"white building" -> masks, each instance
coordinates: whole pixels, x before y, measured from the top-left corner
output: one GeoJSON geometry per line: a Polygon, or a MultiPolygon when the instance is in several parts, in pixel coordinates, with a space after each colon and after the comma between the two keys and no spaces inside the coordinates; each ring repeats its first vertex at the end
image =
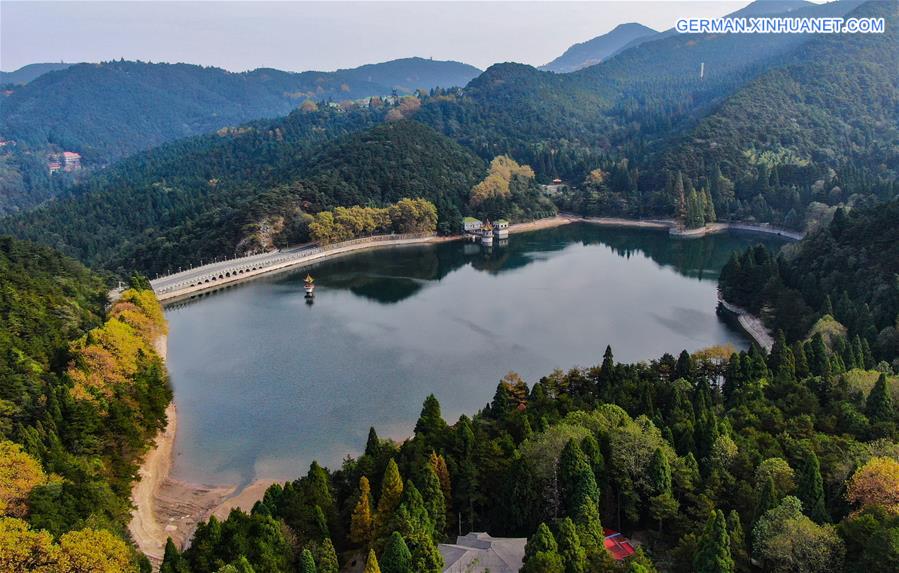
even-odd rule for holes
{"type": "Polygon", "coordinates": [[[473,217],[465,217],[463,220],[463,228],[466,233],[474,232],[478,231],[482,228],[483,224],[481,221],[473,217]]]}
{"type": "Polygon", "coordinates": [[[493,223],[493,232],[495,237],[500,240],[507,239],[509,235],[509,222],[504,219],[499,219],[493,223]]]}
{"type": "Polygon", "coordinates": [[[438,548],[445,562],[444,573],[483,573],[487,571],[491,573],[516,573],[522,568],[525,551],[526,538],[494,538],[486,533],[479,533],[473,532],[463,536],[458,536],[455,544],[440,544],[438,548]]]}

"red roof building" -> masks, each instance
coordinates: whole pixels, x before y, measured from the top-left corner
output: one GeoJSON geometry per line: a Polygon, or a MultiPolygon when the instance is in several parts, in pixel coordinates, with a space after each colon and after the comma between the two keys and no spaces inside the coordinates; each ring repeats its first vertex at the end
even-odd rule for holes
{"type": "Polygon", "coordinates": [[[619,561],[631,556],[635,553],[635,549],[630,540],[617,531],[604,528],[604,545],[614,559],[619,561]]]}

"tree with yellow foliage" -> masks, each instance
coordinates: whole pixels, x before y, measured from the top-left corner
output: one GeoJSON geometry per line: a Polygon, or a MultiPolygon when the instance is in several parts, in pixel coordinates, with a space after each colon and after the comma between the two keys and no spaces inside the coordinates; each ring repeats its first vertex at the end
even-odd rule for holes
{"type": "Polygon", "coordinates": [[[381,573],[380,567],[374,551],[370,549],[363,573],[381,573]]]}
{"type": "Polygon", "coordinates": [[[893,514],[899,514],[899,461],[886,457],[874,457],[858,470],[849,481],[846,494],[849,501],[863,509],[873,506],[878,506],[893,514]]]}
{"type": "Polygon", "coordinates": [[[26,522],[19,519],[0,517],[0,571],[9,572],[27,571],[38,573],[58,573],[59,547],[53,543],[52,535],[45,531],[31,531],[26,522]]]}
{"type": "Polygon", "coordinates": [[[137,571],[131,560],[131,556],[127,546],[123,541],[108,531],[102,530],[84,529],[67,533],[62,536],[59,543],[60,548],[59,569],[60,573],[121,573],[137,571]]]}
{"type": "Polygon", "coordinates": [[[46,482],[46,476],[39,462],[22,450],[21,445],[8,441],[0,441],[0,515],[7,515],[15,517],[23,517],[28,513],[27,499],[30,492],[34,487],[46,482]]]}
{"type": "Polygon", "coordinates": [[[389,521],[401,500],[403,492],[403,481],[395,461],[391,458],[386,468],[382,484],[381,493],[378,501],[376,517],[375,516],[376,527],[380,534],[389,521]]]}
{"type": "Polygon", "coordinates": [[[371,540],[373,524],[372,505],[369,480],[366,476],[361,476],[359,483],[359,498],[354,508],[351,518],[351,524],[350,537],[353,542],[360,545],[368,544],[371,540]]]}

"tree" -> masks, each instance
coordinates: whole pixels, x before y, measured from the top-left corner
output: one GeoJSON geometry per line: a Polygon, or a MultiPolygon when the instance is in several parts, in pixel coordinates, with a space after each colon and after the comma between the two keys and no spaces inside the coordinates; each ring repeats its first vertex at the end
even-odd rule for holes
{"type": "Polygon", "coordinates": [[[800,471],[797,496],[802,503],[805,514],[819,523],[829,520],[825,505],[823,482],[820,470],[820,465],[817,455],[811,450],[807,450],[800,471]]]}
{"type": "Polygon", "coordinates": [[[368,555],[363,573],[382,573],[377,559],[374,550],[370,549],[368,555]]]}
{"type": "Polygon", "coordinates": [[[422,497],[435,533],[438,538],[442,537],[446,528],[446,507],[440,481],[433,467],[430,463],[426,465],[424,472],[424,486],[422,492],[422,497]]]}
{"type": "Polygon", "coordinates": [[[739,514],[735,510],[731,510],[727,517],[727,526],[731,544],[731,552],[737,570],[745,571],[750,569],[750,561],[747,549],[745,535],[739,514]]]}
{"type": "Polygon", "coordinates": [[[64,534],[59,541],[60,550],[59,567],[59,573],[80,573],[84,572],[99,573],[112,573],[137,572],[131,558],[131,553],[126,543],[107,530],[83,529],[64,534]]]}
{"type": "Polygon", "coordinates": [[[350,538],[353,543],[360,545],[365,545],[371,541],[373,532],[373,526],[372,505],[369,480],[366,476],[361,476],[359,482],[359,488],[358,499],[352,513],[351,518],[350,538]]]}
{"type": "Polygon", "coordinates": [[[439,402],[433,394],[429,394],[425,400],[419,417],[415,426],[415,435],[417,439],[426,441],[429,444],[440,444],[447,429],[447,425],[442,416],[439,402]]]}
{"type": "Polygon", "coordinates": [[[787,496],[778,506],[769,511],[757,521],[753,529],[753,557],[766,565],[766,570],[782,573],[800,572],[819,573],[842,571],[842,566],[845,549],[842,541],[830,525],[818,525],[802,513],[802,503],[795,497],[787,496]]]}
{"type": "Polygon", "coordinates": [[[403,484],[398,467],[394,459],[390,459],[387,465],[382,483],[381,494],[378,501],[377,511],[375,521],[376,525],[376,529],[381,530],[390,520],[395,510],[401,501],[403,492],[403,484]]]}
{"type": "Polygon", "coordinates": [[[19,519],[4,517],[0,517],[0,571],[18,572],[33,571],[39,573],[56,573],[59,557],[59,548],[53,542],[52,536],[46,531],[31,531],[26,522],[19,519]]]}
{"type": "Polygon", "coordinates": [[[657,448],[649,465],[649,480],[654,495],[650,500],[650,512],[659,524],[659,532],[662,531],[663,520],[673,517],[678,513],[679,505],[672,492],[671,469],[666,456],[661,448],[657,448]]]}
{"type": "Polygon", "coordinates": [[[699,548],[694,559],[694,570],[698,573],[734,573],[735,565],[731,553],[731,544],[724,515],[721,510],[716,510],[711,513],[699,542],[699,548]]]}
{"type": "Polygon", "coordinates": [[[558,530],[558,552],[562,559],[565,569],[565,573],[584,573],[586,564],[586,553],[581,545],[577,531],[574,524],[570,518],[566,517],[559,523],[558,530]]]}
{"type": "Polygon", "coordinates": [[[849,502],[862,508],[879,507],[895,515],[899,515],[899,462],[894,459],[885,457],[874,457],[857,470],[849,481],[846,495],[849,502]]]}
{"type": "Polygon", "coordinates": [[[451,510],[452,491],[450,475],[444,457],[432,452],[429,458],[429,462],[440,482],[441,489],[444,496],[444,502],[446,507],[447,515],[449,515],[451,510]]]}
{"type": "Polygon", "coordinates": [[[588,498],[596,505],[599,500],[599,492],[592,469],[588,463],[584,454],[577,442],[572,439],[566,444],[561,453],[559,463],[559,470],[563,501],[568,515],[573,515],[584,501],[588,498]]]}
{"type": "Polygon", "coordinates": [[[895,413],[891,395],[887,383],[887,379],[885,374],[881,373],[877,381],[873,387],[866,401],[866,414],[872,422],[883,422],[888,423],[893,421],[895,417],[895,413]]]}
{"type": "Polygon", "coordinates": [[[394,531],[391,535],[380,561],[383,573],[414,573],[412,555],[406,543],[403,538],[398,532],[394,531]]]}
{"type": "Polygon", "coordinates": [[[165,546],[163,560],[160,569],[160,573],[188,573],[188,566],[186,561],[179,551],[169,536],[165,546]]]}
{"type": "Polygon", "coordinates": [[[299,570],[300,573],[317,573],[317,569],[312,553],[309,549],[303,549],[300,559],[299,570]]]}
{"type": "Polygon", "coordinates": [[[559,553],[557,543],[552,533],[545,523],[541,523],[535,533],[528,540],[525,547],[525,553],[522,573],[565,573],[565,567],[562,557],[559,553]]]}
{"type": "Polygon", "coordinates": [[[9,441],[0,441],[0,515],[7,515],[15,517],[24,517],[28,512],[27,499],[29,494],[33,488],[46,482],[46,477],[39,462],[23,450],[21,446],[9,441]]]}
{"type": "Polygon", "coordinates": [[[778,505],[779,498],[773,477],[769,475],[764,481],[757,494],[754,515],[756,520],[763,516],[767,512],[778,505]]]}
{"type": "Polygon", "coordinates": [[[333,544],[330,538],[325,538],[323,542],[317,547],[316,553],[317,573],[339,573],[339,564],[337,555],[333,544]]]}

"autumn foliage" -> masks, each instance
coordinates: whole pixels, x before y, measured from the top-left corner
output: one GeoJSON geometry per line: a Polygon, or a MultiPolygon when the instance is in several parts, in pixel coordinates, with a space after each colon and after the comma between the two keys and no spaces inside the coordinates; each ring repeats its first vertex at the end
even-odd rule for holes
{"type": "Polygon", "coordinates": [[[847,499],[852,503],[858,505],[862,509],[874,506],[880,507],[893,514],[899,515],[899,461],[885,457],[874,457],[858,470],[850,480],[847,490],[847,499]]]}

